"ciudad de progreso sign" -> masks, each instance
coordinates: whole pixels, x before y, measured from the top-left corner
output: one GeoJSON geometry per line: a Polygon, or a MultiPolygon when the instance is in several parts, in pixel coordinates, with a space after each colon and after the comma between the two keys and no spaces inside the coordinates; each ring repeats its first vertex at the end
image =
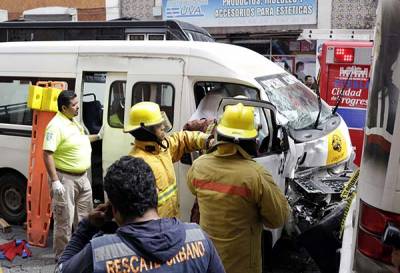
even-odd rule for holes
{"type": "Polygon", "coordinates": [[[162,0],[163,19],[175,19],[184,21],[204,27],[243,26],[283,25],[304,24],[317,24],[317,0],[162,0]]]}

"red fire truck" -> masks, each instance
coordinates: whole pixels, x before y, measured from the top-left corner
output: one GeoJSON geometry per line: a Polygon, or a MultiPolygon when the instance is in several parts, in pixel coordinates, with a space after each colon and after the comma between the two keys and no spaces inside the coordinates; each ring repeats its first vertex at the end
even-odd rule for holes
{"type": "Polygon", "coordinates": [[[362,152],[364,130],[367,106],[369,82],[372,59],[372,42],[356,41],[327,41],[322,44],[322,49],[319,56],[320,70],[320,90],[321,98],[334,108],[340,99],[337,111],[343,118],[347,124],[356,155],[354,163],[359,166],[362,152]]]}

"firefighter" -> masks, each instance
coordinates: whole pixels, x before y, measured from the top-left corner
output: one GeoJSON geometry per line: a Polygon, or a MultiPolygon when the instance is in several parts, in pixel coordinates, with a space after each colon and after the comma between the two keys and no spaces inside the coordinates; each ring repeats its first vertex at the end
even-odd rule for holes
{"type": "Polygon", "coordinates": [[[227,106],[216,128],[217,141],[213,148],[206,154],[198,158],[193,164],[188,173],[188,186],[192,193],[197,196],[200,209],[200,226],[207,232],[217,248],[227,273],[262,272],[261,245],[261,237],[263,225],[269,228],[277,228],[283,226],[289,214],[289,207],[285,197],[274,182],[270,174],[260,165],[252,159],[251,154],[256,155],[256,139],[258,131],[254,121],[254,108],[240,104],[227,106]]]}
{"type": "Polygon", "coordinates": [[[158,104],[151,102],[141,102],[134,105],[131,109],[128,124],[124,131],[135,137],[135,143],[129,155],[142,158],[150,165],[155,175],[158,193],[158,212],[161,217],[178,217],[179,207],[177,197],[177,186],[173,163],[179,161],[184,153],[188,153],[207,148],[212,138],[211,135],[196,131],[196,132],[183,131],[174,133],[166,137],[166,131],[169,131],[172,127],[165,113],[161,112],[158,104]]]}

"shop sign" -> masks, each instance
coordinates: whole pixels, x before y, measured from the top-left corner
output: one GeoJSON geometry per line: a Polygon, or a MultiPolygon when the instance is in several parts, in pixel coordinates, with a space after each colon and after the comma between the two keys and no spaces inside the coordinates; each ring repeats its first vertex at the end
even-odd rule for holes
{"type": "Polygon", "coordinates": [[[274,25],[313,24],[317,24],[317,0],[162,0],[163,19],[177,19],[205,27],[251,26],[274,25]]]}
{"type": "Polygon", "coordinates": [[[370,66],[356,65],[352,65],[348,66],[344,65],[332,65],[329,71],[329,75],[328,88],[329,94],[327,102],[331,105],[335,105],[337,100],[342,92],[342,99],[340,105],[341,107],[345,107],[358,108],[366,109],[367,105],[368,98],[369,76],[369,72],[370,66]]]}

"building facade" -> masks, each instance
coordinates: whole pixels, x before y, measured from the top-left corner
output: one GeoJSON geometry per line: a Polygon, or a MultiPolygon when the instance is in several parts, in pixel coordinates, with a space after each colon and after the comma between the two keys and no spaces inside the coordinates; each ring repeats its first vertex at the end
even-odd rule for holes
{"type": "Polygon", "coordinates": [[[298,73],[299,67],[304,70],[300,74],[316,75],[316,60],[317,42],[313,40],[298,40],[299,36],[303,29],[372,29],[374,25],[377,0],[229,0],[50,0],[1,0],[0,5],[0,20],[9,20],[24,19],[33,20],[70,20],[74,21],[109,20],[123,17],[141,20],[156,20],[175,19],[189,22],[207,29],[217,42],[230,43],[251,49],[277,62],[294,74],[298,73]]]}
{"type": "Polygon", "coordinates": [[[131,17],[142,20],[176,19],[186,21],[206,28],[215,39],[220,42],[235,44],[249,48],[279,63],[293,73],[297,73],[296,68],[297,63],[304,63],[304,74],[316,75],[315,67],[316,41],[300,41],[298,38],[303,29],[371,29],[374,25],[377,0],[305,0],[301,1],[263,0],[155,0],[120,0],[121,10],[121,15],[125,17],[131,17]]]}
{"type": "Polygon", "coordinates": [[[59,21],[64,20],[92,21],[95,20],[106,20],[106,0],[2,0],[0,3],[0,9],[7,11],[7,20],[13,20],[24,19],[24,17],[29,16],[34,19],[46,19],[59,21]]]}

